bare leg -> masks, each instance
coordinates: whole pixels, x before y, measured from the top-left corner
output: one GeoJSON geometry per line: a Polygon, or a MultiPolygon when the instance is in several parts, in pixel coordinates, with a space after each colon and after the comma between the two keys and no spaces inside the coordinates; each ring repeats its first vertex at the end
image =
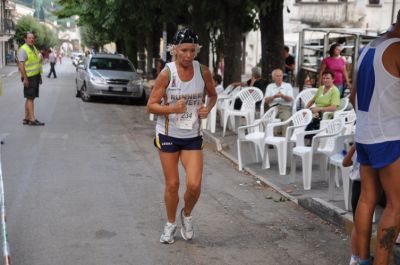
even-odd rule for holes
{"type": "Polygon", "coordinates": [[[29,107],[30,102],[29,104],[29,99],[26,99],[25,102],[25,119],[29,120],[30,115],[29,112],[30,108],[29,107]]]}
{"type": "Polygon", "coordinates": [[[387,199],[387,203],[378,225],[377,238],[376,254],[374,262],[375,265],[385,264],[385,265],[389,263],[389,255],[391,251],[398,234],[400,226],[400,162],[400,158],[397,161],[379,170],[379,177],[382,184],[382,187],[385,192],[387,199]]]}
{"type": "Polygon", "coordinates": [[[203,167],[203,154],[201,150],[181,150],[181,160],[186,172],[186,191],[184,197],[185,204],[184,208],[184,212],[185,216],[190,216],[193,209],[200,195],[201,190],[201,186],[203,167]]]}
{"type": "Polygon", "coordinates": [[[179,177],[178,164],[179,160],[180,152],[171,153],[163,152],[159,151],[159,154],[164,174],[165,178],[165,189],[164,198],[166,206],[167,216],[168,222],[175,223],[176,215],[177,208],[179,200],[179,177]]]}
{"type": "Polygon", "coordinates": [[[34,100],[32,99],[26,99],[25,108],[27,116],[27,119],[31,121],[35,121],[36,117],[35,119],[34,110],[34,100]]]}
{"type": "Polygon", "coordinates": [[[357,207],[356,212],[355,223],[355,227],[357,235],[357,245],[359,252],[360,259],[365,260],[369,258],[370,254],[370,244],[372,224],[372,219],[376,204],[377,204],[381,188],[378,178],[378,172],[371,167],[365,165],[361,165],[360,169],[361,181],[361,193],[359,201],[357,207]]]}
{"type": "Polygon", "coordinates": [[[358,240],[357,236],[357,232],[355,228],[355,227],[354,225],[351,233],[351,240],[352,254],[355,255],[359,256],[359,249],[357,244],[358,240]]]}

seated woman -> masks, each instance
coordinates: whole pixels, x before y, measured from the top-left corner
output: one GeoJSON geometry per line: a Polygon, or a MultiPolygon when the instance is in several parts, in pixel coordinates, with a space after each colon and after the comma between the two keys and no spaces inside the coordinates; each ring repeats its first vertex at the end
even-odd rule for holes
{"type": "Polygon", "coordinates": [[[311,123],[307,126],[306,130],[315,130],[319,129],[320,125],[320,120],[321,122],[323,112],[334,112],[340,104],[340,93],[337,87],[333,84],[334,76],[332,72],[327,71],[322,74],[322,81],[323,85],[319,87],[318,91],[313,98],[307,103],[306,108],[308,108],[312,111],[313,115],[313,119],[311,123]]]}

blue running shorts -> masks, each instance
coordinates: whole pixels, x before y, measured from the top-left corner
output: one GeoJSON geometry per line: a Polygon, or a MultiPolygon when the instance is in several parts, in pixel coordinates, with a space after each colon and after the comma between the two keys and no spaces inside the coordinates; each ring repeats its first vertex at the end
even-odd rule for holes
{"type": "Polygon", "coordinates": [[[156,148],[163,152],[177,152],[183,150],[202,150],[203,144],[203,140],[202,136],[199,136],[191,138],[177,138],[161,134],[157,134],[154,140],[154,144],[156,148]]]}
{"type": "Polygon", "coordinates": [[[373,144],[364,144],[356,143],[357,161],[361,164],[370,166],[375,169],[380,169],[389,165],[395,161],[400,158],[400,140],[395,141],[390,141],[381,143],[373,144]]]}

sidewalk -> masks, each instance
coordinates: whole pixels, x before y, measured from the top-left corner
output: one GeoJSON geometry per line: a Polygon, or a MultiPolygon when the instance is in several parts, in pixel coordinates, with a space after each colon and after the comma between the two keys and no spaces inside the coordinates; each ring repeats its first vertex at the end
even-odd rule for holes
{"type": "MultiPolygon", "coordinates": [[[[353,224],[352,212],[345,211],[343,187],[335,187],[334,200],[328,201],[328,180],[320,176],[320,171],[318,165],[313,164],[313,169],[311,190],[304,190],[302,176],[301,162],[297,159],[297,167],[294,183],[292,180],[290,169],[290,162],[289,160],[286,175],[281,176],[278,169],[276,149],[269,149],[270,169],[261,169],[261,162],[255,162],[255,155],[251,153],[243,153],[244,163],[244,170],[276,190],[283,196],[289,199],[323,219],[339,227],[344,230],[350,235],[353,224]]],[[[203,130],[203,135],[205,140],[216,145],[217,150],[237,165],[237,134],[231,131],[227,131],[224,138],[222,135],[222,129],[217,122],[216,131],[214,134],[207,130],[203,130]]],[[[393,253],[393,264],[400,265],[400,246],[395,246],[393,253]]],[[[376,222],[373,228],[373,236],[371,244],[373,250],[376,242],[376,222]]],[[[242,151],[255,150],[248,145],[242,144],[242,151]]],[[[379,206],[376,211],[376,220],[378,221],[382,211],[379,206]]]]}
{"type": "Polygon", "coordinates": [[[12,76],[14,74],[18,73],[18,69],[17,64],[9,64],[0,69],[0,73],[3,78],[6,78],[12,76]]]}

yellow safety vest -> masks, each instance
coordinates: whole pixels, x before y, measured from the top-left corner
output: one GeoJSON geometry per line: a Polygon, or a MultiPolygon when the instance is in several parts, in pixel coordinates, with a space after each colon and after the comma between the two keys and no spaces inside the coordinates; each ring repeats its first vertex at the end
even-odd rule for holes
{"type": "Polygon", "coordinates": [[[42,59],[38,51],[35,46],[33,46],[33,50],[26,44],[25,44],[21,46],[21,49],[24,49],[26,53],[28,58],[25,62],[25,71],[28,77],[31,77],[39,74],[42,73],[42,59]]]}

